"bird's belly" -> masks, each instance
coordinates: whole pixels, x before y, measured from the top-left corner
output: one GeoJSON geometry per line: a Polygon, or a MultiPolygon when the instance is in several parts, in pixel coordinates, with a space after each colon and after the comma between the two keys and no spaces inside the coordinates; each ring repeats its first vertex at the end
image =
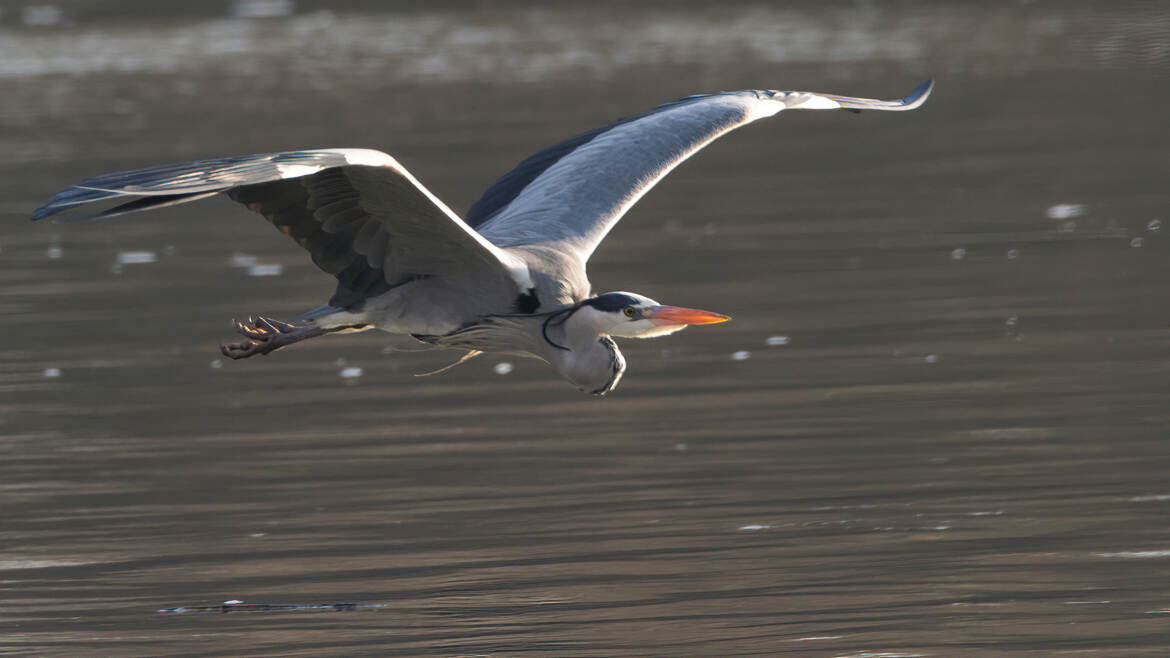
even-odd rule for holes
{"type": "Polygon", "coordinates": [[[395,334],[443,335],[473,323],[487,315],[510,313],[513,300],[498,294],[477,294],[449,284],[429,279],[425,279],[402,285],[379,296],[367,299],[364,313],[379,330],[395,334]]]}

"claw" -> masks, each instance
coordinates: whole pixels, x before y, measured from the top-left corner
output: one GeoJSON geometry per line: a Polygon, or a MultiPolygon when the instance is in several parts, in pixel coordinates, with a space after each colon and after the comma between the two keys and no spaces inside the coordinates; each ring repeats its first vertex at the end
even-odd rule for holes
{"type": "Polygon", "coordinates": [[[301,325],[291,324],[259,316],[255,317],[249,316],[247,322],[232,321],[236,332],[245,337],[243,341],[221,344],[219,349],[223,355],[233,359],[241,359],[260,354],[266,354],[301,340],[333,331],[338,329],[325,330],[313,325],[301,325]]]}

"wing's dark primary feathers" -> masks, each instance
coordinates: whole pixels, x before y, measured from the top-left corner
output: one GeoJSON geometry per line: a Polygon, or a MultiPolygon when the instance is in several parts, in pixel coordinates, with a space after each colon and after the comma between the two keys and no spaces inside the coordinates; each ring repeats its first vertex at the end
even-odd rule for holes
{"type": "Polygon", "coordinates": [[[101,218],[188,202],[223,192],[265,218],[307,250],[316,265],[339,280],[331,305],[345,308],[366,298],[386,292],[400,282],[386,281],[384,263],[389,237],[380,221],[361,208],[360,194],[350,183],[343,167],[349,163],[342,152],[302,151],[285,153],[246,155],[188,162],[113,173],[87,179],[54,195],[47,204],[33,212],[34,222],[86,203],[119,198],[132,200],[88,217],[101,218]],[[324,169],[310,176],[295,172],[298,166],[324,169]]]}

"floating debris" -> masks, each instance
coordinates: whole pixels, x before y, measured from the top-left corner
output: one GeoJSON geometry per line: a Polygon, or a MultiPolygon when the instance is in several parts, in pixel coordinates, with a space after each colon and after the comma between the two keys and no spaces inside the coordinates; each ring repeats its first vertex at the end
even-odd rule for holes
{"type": "Polygon", "coordinates": [[[154,263],[158,260],[156,253],[152,251],[126,251],[117,253],[116,260],[117,264],[121,265],[136,264],[145,264],[154,263]]]}
{"type": "Polygon", "coordinates": [[[43,370],[42,375],[48,378],[56,378],[61,376],[62,372],[59,368],[54,367],[50,367],[43,370]]]}
{"type": "Polygon", "coordinates": [[[501,362],[493,365],[493,372],[498,375],[507,375],[514,371],[514,367],[512,363],[506,362],[501,362]]]}
{"type": "Polygon", "coordinates": [[[953,249],[950,253],[950,258],[956,261],[963,260],[966,255],[966,251],[964,247],[960,247],[953,249]]]}
{"type": "Polygon", "coordinates": [[[248,276],[258,277],[265,276],[278,276],[282,274],[283,270],[283,266],[279,264],[256,264],[248,267],[248,276]]]}
{"type": "Polygon", "coordinates": [[[772,525],[762,524],[753,524],[742,526],[738,528],[741,531],[757,531],[769,529],[773,527],[772,525]]]}
{"type": "Polygon", "coordinates": [[[1048,219],[1061,220],[1080,216],[1085,214],[1087,207],[1083,204],[1057,204],[1047,208],[1047,215],[1048,219]]]}
{"type": "Polygon", "coordinates": [[[382,608],[383,604],[349,603],[289,604],[247,604],[242,601],[232,600],[219,605],[203,606],[187,606],[159,609],[158,612],[164,614],[255,612],[312,611],[347,612],[362,610],[382,608]]]}
{"type": "Polygon", "coordinates": [[[339,376],[344,379],[353,379],[360,378],[363,374],[363,369],[360,367],[354,367],[353,366],[344,368],[339,372],[339,376]]]}
{"type": "Polygon", "coordinates": [[[751,352],[746,350],[742,350],[731,353],[731,359],[737,361],[743,361],[747,360],[751,358],[751,352]]]}
{"type": "Polygon", "coordinates": [[[769,337],[765,340],[765,344],[769,346],[782,346],[790,344],[790,339],[788,336],[778,335],[769,337]]]}

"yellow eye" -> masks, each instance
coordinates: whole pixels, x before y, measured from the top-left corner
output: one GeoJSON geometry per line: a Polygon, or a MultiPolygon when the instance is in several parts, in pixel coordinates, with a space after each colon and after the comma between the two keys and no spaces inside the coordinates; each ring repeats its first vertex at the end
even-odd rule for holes
{"type": "Polygon", "coordinates": [[[630,318],[634,317],[635,313],[635,309],[631,305],[624,308],[623,312],[625,316],[630,318]]]}

